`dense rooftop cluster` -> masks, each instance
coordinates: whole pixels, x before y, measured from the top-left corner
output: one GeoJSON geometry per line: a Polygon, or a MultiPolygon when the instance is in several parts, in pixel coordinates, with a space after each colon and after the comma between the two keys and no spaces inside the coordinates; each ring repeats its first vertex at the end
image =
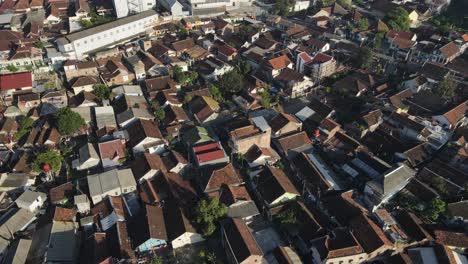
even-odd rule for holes
{"type": "Polygon", "coordinates": [[[100,1],[96,0],[3,0],[0,5],[0,263],[331,263],[468,263],[468,52],[468,29],[456,17],[448,18],[461,5],[458,0],[392,2],[387,0],[362,1],[251,1],[131,0],[100,1]]]}

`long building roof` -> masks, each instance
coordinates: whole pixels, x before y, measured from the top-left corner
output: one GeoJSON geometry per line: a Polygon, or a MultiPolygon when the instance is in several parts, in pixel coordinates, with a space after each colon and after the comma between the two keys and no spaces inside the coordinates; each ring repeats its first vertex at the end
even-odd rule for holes
{"type": "Polygon", "coordinates": [[[135,15],[128,16],[117,20],[84,30],[73,33],[57,39],[57,41],[63,44],[69,43],[79,39],[100,33],[120,26],[152,16],[159,14],[154,10],[149,10],[142,12],[135,15]]]}

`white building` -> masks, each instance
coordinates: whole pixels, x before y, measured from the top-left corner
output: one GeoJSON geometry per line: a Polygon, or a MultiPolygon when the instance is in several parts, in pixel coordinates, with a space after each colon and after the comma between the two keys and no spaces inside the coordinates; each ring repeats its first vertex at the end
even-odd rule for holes
{"type": "Polygon", "coordinates": [[[114,169],[100,174],[91,175],[87,177],[90,195],[94,205],[101,201],[104,197],[109,196],[117,196],[135,191],[136,189],[136,183],[131,169],[127,169],[119,170],[114,169]]]}
{"type": "Polygon", "coordinates": [[[113,0],[113,4],[117,18],[120,18],[125,17],[129,15],[140,13],[145,11],[153,9],[156,5],[156,1],[154,0],[113,0]]]}
{"type": "Polygon", "coordinates": [[[152,28],[158,22],[158,15],[156,11],[152,10],[148,10],[135,15],[122,18],[115,21],[77,32],[62,37],[57,40],[57,46],[59,51],[69,56],[70,58],[79,59],[86,57],[90,53],[98,50],[121,42],[144,33],[152,28]]]}
{"type": "Polygon", "coordinates": [[[47,195],[43,193],[39,192],[35,192],[27,190],[20,196],[19,196],[15,202],[19,208],[25,209],[31,212],[35,212],[42,207],[47,198],[47,195]]]}

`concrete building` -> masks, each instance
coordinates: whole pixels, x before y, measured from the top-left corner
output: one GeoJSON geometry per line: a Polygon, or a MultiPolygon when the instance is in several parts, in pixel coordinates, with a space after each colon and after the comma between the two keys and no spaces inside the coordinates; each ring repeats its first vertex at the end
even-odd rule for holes
{"type": "Polygon", "coordinates": [[[100,174],[91,175],[87,177],[90,194],[93,204],[97,204],[98,202],[102,201],[104,197],[109,196],[117,196],[135,191],[136,189],[136,183],[131,169],[118,170],[114,169],[100,174]]]}
{"type": "Polygon", "coordinates": [[[156,5],[156,1],[154,0],[113,0],[113,4],[117,18],[120,18],[139,13],[149,10],[153,9],[156,5]]]}
{"type": "Polygon", "coordinates": [[[56,41],[59,51],[67,55],[71,58],[77,58],[81,59],[98,50],[112,45],[142,34],[149,30],[157,23],[158,15],[155,10],[148,10],[135,15],[122,18],[115,21],[77,32],[65,36],[60,38],[56,41]]]}
{"type": "Polygon", "coordinates": [[[25,191],[20,197],[19,196],[15,202],[19,208],[25,209],[31,212],[35,212],[42,207],[42,206],[47,199],[47,195],[45,193],[29,191],[25,191]]]}

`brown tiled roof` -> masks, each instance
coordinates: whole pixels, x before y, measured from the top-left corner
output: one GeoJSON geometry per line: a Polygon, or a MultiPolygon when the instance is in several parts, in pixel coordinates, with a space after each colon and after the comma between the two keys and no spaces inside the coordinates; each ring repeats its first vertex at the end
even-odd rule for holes
{"type": "Polygon", "coordinates": [[[228,206],[239,201],[249,201],[252,199],[247,191],[246,187],[242,185],[240,186],[227,185],[223,185],[220,190],[220,195],[219,199],[220,201],[228,206]]]}
{"type": "Polygon", "coordinates": [[[99,143],[99,150],[101,159],[113,159],[117,156],[119,156],[119,158],[123,158],[126,157],[126,150],[125,143],[124,143],[119,139],[115,139],[117,140],[113,140],[99,143]]]}
{"type": "Polygon", "coordinates": [[[253,255],[262,256],[263,254],[254,237],[243,220],[236,218],[230,218],[227,222],[223,227],[226,237],[229,242],[230,247],[234,254],[237,261],[241,263],[249,257],[253,255]]]}
{"type": "Polygon", "coordinates": [[[72,209],[57,207],[55,207],[54,217],[53,220],[56,221],[73,221],[75,216],[76,216],[77,212],[76,210],[72,209]]]}
{"type": "Polygon", "coordinates": [[[118,240],[120,247],[120,254],[121,258],[125,258],[136,259],[136,257],[131,245],[128,233],[127,225],[127,221],[117,221],[117,226],[118,240]]]}
{"type": "Polygon", "coordinates": [[[249,161],[247,162],[252,162],[259,158],[262,154],[263,155],[271,157],[272,155],[271,151],[269,149],[257,146],[255,143],[254,145],[249,148],[249,149],[244,155],[245,160],[249,161]]]}
{"type": "Polygon", "coordinates": [[[193,40],[194,39],[189,38],[184,40],[183,40],[172,43],[172,46],[175,51],[180,52],[188,49],[193,47],[195,44],[193,40]]]}
{"type": "Polygon", "coordinates": [[[132,165],[132,171],[134,176],[136,180],[138,180],[151,170],[156,170],[160,171],[165,170],[165,168],[162,161],[160,156],[148,153],[143,153],[145,154],[141,156],[136,158],[132,165]]]}
{"type": "Polygon", "coordinates": [[[168,240],[172,241],[179,237],[187,232],[193,233],[197,233],[195,229],[186,216],[182,209],[172,200],[165,202],[164,215],[165,223],[167,223],[166,227],[168,240]]]}
{"type": "Polygon", "coordinates": [[[287,67],[288,65],[292,63],[289,58],[285,55],[284,55],[277,57],[268,61],[268,64],[272,69],[277,70],[283,69],[287,67]]]}
{"type": "Polygon", "coordinates": [[[78,77],[72,81],[72,85],[71,86],[72,88],[84,86],[97,84],[98,82],[96,78],[91,76],[81,76],[79,77],[78,77]]]}
{"type": "Polygon", "coordinates": [[[327,43],[327,42],[313,38],[311,38],[305,43],[309,46],[312,46],[317,48],[318,49],[322,49],[327,43]]]}
{"type": "Polygon", "coordinates": [[[204,190],[205,192],[209,192],[218,190],[222,185],[238,185],[243,183],[243,181],[241,177],[237,171],[232,164],[231,162],[224,167],[220,169],[213,171],[209,180],[204,190]]]}
{"type": "Polygon", "coordinates": [[[364,214],[361,214],[350,221],[350,226],[354,231],[353,233],[356,238],[366,253],[371,253],[380,248],[384,246],[388,246],[389,247],[393,245],[387,238],[380,227],[376,224],[364,214]]]}
{"type": "Polygon", "coordinates": [[[446,246],[463,248],[467,248],[468,246],[468,234],[464,233],[460,233],[451,231],[441,230],[435,230],[434,233],[436,241],[441,244],[446,246]]]}
{"type": "Polygon", "coordinates": [[[196,191],[193,187],[189,181],[183,179],[182,176],[176,173],[167,172],[163,172],[163,174],[169,187],[170,192],[179,205],[185,207],[183,208],[188,208],[195,205],[198,200],[198,196],[196,191]]]}
{"type": "Polygon", "coordinates": [[[468,110],[468,100],[467,100],[444,114],[444,116],[452,126],[453,127],[455,127],[458,122],[464,117],[468,110]]]}
{"type": "Polygon", "coordinates": [[[304,131],[303,131],[290,135],[284,136],[278,139],[278,143],[279,143],[283,152],[286,153],[290,150],[306,145],[311,144],[312,142],[304,131]]]}
{"type": "Polygon", "coordinates": [[[408,49],[414,46],[416,42],[414,41],[399,37],[394,37],[392,41],[394,45],[401,49],[408,49]]]}
{"type": "Polygon", "coordinates": [[[263,49],[269,49],[273,47],[276,43],[274,40],[269,39],[265,37],[261,37],[257,39],[254,44],[263,49]]]}
{"type": "MultiPolygon", "coordinates": [[[[32,170],[30,164],[30,158],[31,156],[26,152],[24,152],[12,170],[13,172],[24,173],[30,173],[32,170]]],[[[52,200],[52,197],[51,198],[52,200]]]]}
{"type": "Polygon", "coordinates": [[[176,82],[168,76],[160,76],[162,77],[158,77],[147,79],[145,81],[145,85],[148,91],[156,91],[169,89],[171,90],[175,90],[176,86],[176,82]]]}
{"type": "Polygon", "coordinates": [[[325,243],[328,250],[328,259],[335,258],[345,257],[359,254],[364,252],[363,249],[354,236],[347,228],[337,228],[332,231],[333,233],[333,237],[328,236],[325,243]]]}
{"type": "Polygon", "coordinates": [[[261,195],[263,199],[270,203],[271,203],[284,194],[287,193],[299,195],[299,193],[286,175],[281,169],[271,166],[267,166],[264,170],[259,173],[258,178],[257,184],[257,188],[261,195]]]}
{"type": "Polygon", "coordinates": [[[167,237],[166,224],[164,220],[163,208],[159,206],[146,205],[146,213],[148,221],[148,226],[151,238],[166,240],[167,240],[167,237]]]}
{"type": "Polygon", "coordinates": [[[294,70],[287,68],[286,68],[276,77],[275,78],[276,81],[286,83],[286,85],[287,87],[287,83],[291,82],[291,81],[296,82],[302,82],[304,79],[304,75],[294,70]]]}
{"type": "Polygon", "coordinates": [[[431,236],[423,227],[423,222],[413,213],[405,210],[401,210],[394,214],[394,218],[404,233],[413,241],[418,241],[416,242],[422,241],[425,239],[433,240],[431,236]]]}
{"type": "Polygon", "coordinates": [[[52,203],[59,202],[65,199],[70,199],[68,198],[74,197],[73,196],[75,192],[74,187],[72,182],[68,182],[63,184],[56,187],[50,189],[49,192],[49,196],[52,203]]]}
{"type": "Polygon", "coordinates": [[[454,56],[460,52],[460,50],[458,46],[452,41],[453,42],[450,42],[439,49],[442,55],[447,58],[454,56]]]}
{"type": "Polygon", "coordinates": [[[284,113],[280,113],[270,121],[269,124],[273,132],[277,132],[278,131],[291,122],[294,123],[300,123],[295,117],[289,114],[284,113]]]}
{"type": "Polygon", "coordinates": [[[163,139],[162,135],[157,125],[154,121],[148,120],[139,119],[131,124],[128,128],[127,130],[129,134],[130,138],[129,143],[131,147],[134,147],[145,139],[149,137],[157,139],[163,139]]]}

